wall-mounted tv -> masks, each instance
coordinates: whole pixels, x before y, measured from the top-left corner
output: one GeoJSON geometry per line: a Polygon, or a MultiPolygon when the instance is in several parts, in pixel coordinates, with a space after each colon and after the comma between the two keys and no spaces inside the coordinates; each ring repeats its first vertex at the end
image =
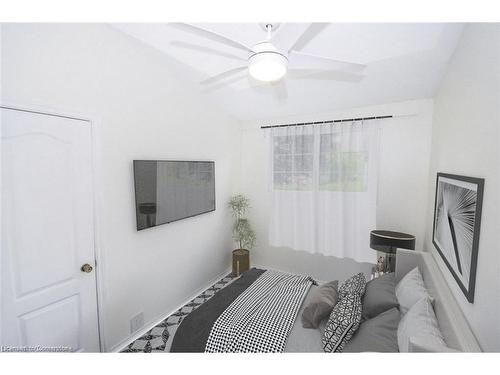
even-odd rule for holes
{"type": "Polygon", "coordinates": [[[215,163],[211,161],[174,161],[152,160],[133,160],[134,174],[137,231],[209,212],[215,210],[215,163]]]}

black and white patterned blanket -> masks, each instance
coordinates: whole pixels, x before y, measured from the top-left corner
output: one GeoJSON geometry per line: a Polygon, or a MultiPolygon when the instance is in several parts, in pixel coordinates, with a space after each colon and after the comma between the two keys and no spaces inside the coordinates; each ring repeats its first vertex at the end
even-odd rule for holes
{"type": "Polygon", "coordinates": [[[310,277],[289,274],[267,270],[257,280],[233,301],[214,323],[206,343],[205,352],[283,352],[288,336],[293,325],[300,306],[310,287],[314,282],[310,277]]]}

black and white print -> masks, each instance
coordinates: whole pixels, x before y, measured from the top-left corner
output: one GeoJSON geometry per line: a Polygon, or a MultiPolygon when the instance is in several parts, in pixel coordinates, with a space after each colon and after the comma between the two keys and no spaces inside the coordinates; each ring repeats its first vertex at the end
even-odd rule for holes
{"type": "Polygon", "coordinates": [[[433,235],[433,243],[470,303],[473,302],[480,224],[481,211],[484,180],[482,179],[438,173],[436,187],[433,235]]]}

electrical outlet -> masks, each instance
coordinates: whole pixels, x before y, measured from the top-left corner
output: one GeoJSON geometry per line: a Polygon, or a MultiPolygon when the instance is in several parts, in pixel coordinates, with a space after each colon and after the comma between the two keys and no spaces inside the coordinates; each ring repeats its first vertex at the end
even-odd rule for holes
{"type": "Polygon", "coordinates": [[[144,316],[143,312],[140,313],[131,318],[130,323],[130,332],[133,333],[140,329],[144,324],[144,316]]]}

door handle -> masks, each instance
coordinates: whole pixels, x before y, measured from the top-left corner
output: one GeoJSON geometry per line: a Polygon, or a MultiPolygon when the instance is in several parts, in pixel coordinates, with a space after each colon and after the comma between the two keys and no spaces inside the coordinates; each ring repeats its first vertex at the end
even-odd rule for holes
{"type": "Polygon", "coordinates": [[[93,268],[91,265],[86,263],[87,264],[82,265],[81,270],[83,272],[88,273],[92,272],[93,268]]]}

